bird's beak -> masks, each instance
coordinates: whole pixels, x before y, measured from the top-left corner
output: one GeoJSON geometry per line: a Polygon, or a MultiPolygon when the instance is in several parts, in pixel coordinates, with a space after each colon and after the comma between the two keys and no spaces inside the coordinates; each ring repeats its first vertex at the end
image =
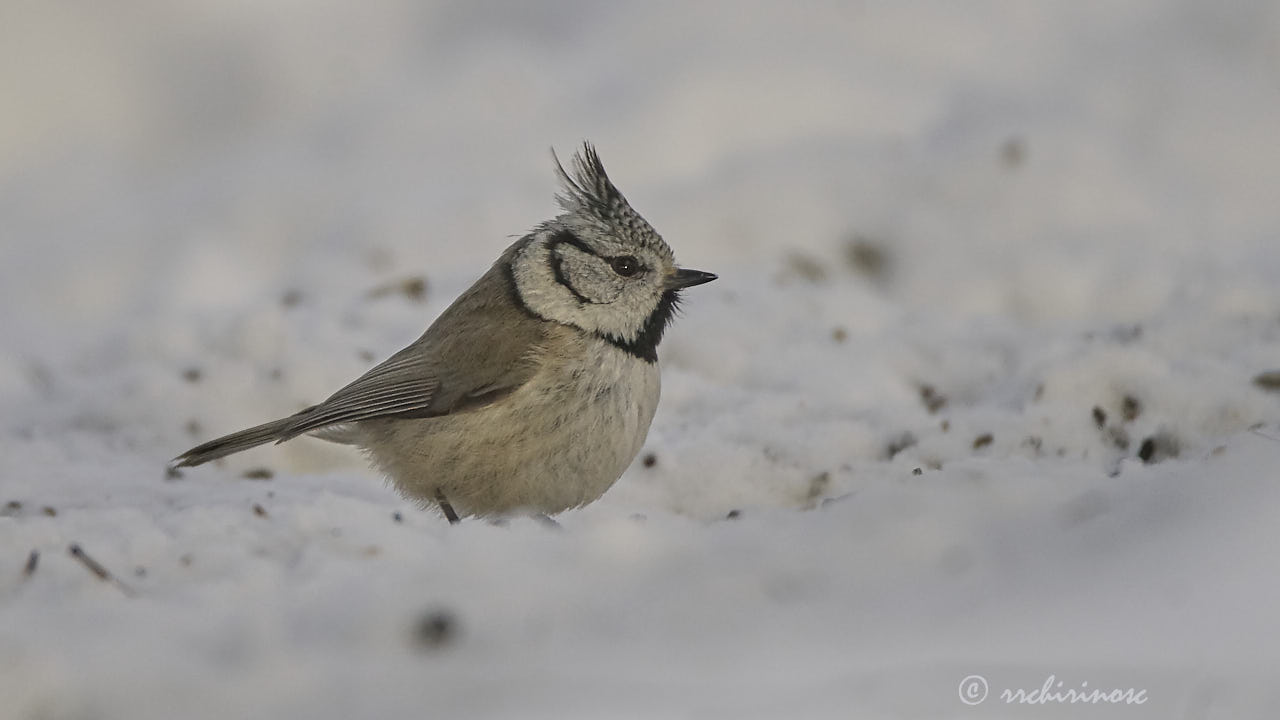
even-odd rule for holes
{"type": "Polygon", "coordinates": [[[697,270],[687,269],[679,269],[666,280],[666,290],[677,290],[710,282],[717,279],[717,275],[710,273],[697,270]]]}

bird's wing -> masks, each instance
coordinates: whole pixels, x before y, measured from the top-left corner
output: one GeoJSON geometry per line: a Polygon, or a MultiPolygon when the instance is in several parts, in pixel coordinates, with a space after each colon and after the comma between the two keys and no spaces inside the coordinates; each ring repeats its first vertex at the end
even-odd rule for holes
{"type": "Polygon", "coordinates": [[[281,431],[278,438],[279,442],[324,427],[363,420],[384,415],[423,410],[429,406],[439,387],[439,380],[427,357],[412,344],[375,367],[331,396],[323,402],[293,416],[293,421],[281,431]]]}
{"type": "Polygon", "coordinates": [[[446,310],[422,337],[340,390],[320,404],[298,413],[279,435],[280,442],[321,428],[380,417],[421,418],[460,412],[487,404],[523,385],[541,364],[547,323],[526,313],[513,301],[512,288],[500,261],[446,310]]]}

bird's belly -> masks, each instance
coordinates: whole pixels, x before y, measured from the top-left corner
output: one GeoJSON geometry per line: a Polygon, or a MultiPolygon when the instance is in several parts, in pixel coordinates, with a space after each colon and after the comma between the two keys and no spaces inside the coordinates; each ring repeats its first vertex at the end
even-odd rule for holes
{"type": "Polygon", "coordinates": [[[551,514],[596,500],[620,477],[642,447],[659,398],[658,365],[643,362],[610,347],[608,352],[595,353],[592,362],[565,362],[553,372],[541,373],[513,393],[486,407],[437,418],[377,421],[367,426],[365,448],[403,494],[431,504],[441,492],[459,513],[481,515],[528,511],[551,514]]]}

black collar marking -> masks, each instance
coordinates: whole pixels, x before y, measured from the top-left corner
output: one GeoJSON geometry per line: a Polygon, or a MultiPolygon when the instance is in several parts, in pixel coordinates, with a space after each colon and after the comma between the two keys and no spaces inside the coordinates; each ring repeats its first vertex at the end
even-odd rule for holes
{"type": "Polygon", "coordinates": [[[597,334],[603,339],[623,351],[649,363],[655,363],[657,359],[656,349],[667,327],[673,319],[679,303],[678,291],[671,290],[664,293],[658,305],[646,320],[640,331],[633,340],[627,341],[612,335],[597,334]]]}

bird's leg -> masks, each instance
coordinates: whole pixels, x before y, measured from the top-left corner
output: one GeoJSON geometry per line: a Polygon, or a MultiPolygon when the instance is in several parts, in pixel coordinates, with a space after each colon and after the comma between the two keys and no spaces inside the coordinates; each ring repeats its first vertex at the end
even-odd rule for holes
{"type": "Polygon", "coordinates": [[[448,522],[452,525],[460,523],[460,518],[452,506],[445,497],[441,490],[437,490],[435,496],[437,502],[448,522]]]}

